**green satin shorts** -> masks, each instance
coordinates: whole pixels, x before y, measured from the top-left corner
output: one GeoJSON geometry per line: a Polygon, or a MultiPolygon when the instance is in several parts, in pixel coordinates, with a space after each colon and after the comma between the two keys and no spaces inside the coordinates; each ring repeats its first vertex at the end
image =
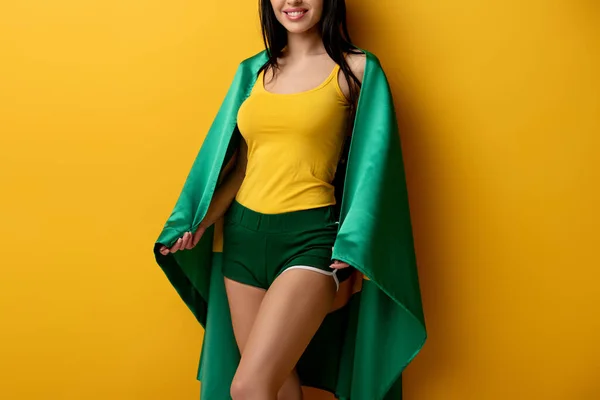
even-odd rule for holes
{"type": "Polygon", "coordinates": [[[353,268],[335,270],[330,268],[332,251],[338,228],[332,206],[277,214],[263,214],[249,209],[234,200],[224,218],[223,271],[224,276],[235,281],[267,290],[279,275],[291,269],[304,269],[331,276],[339,289],[339,283],[351,277],[353,268]]]}

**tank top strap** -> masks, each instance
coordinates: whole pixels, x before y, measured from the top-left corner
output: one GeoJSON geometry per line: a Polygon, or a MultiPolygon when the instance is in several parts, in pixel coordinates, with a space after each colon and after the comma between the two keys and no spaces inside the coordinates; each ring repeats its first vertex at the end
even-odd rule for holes
{"type": "Polygon", "coordinates": [[[346,104],[350,104],[350,101],[343,92],[339,82],[339,73],[341,69],[340,65],[336,64],[333,71],[332,72],[332,76],[330,77],[330,81],[333,81],[333,85],[337,94],[342,102],[346,104]]]}
{"type": "Polygon", "coordinates": [[[332,71],[325,81],[324,84],[324,85],[328,85],[329,84],[333,81],[337,81],[338,73],[340,69],[340,66],[337,64],[336,63],[332,71]]]}
{"type": "Polygon", "coordinates": [[[332,75],[337,75],[340,69],[340,65],[336,63],[332,72],[332,75]]]}

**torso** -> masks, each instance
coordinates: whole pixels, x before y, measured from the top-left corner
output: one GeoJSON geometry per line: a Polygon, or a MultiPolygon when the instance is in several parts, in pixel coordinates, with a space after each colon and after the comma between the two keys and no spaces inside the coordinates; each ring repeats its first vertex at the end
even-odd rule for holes
{"type": "Polygon", "coordinates": [[[339,67],[329,59],[321,58],[320,64],[288,66],[279,70],[275,79],[270,79],[271,74],[259,76],[250,96],[242,105],[238,114],[238,127],[248,146],[246,176],[235,198],[243,205],[258,212],[273,214],[325,206],[335,204],[334,188],[331,184],[334,176],[344,140],[347,135],[349,103],[340,84],[339,67]]]}

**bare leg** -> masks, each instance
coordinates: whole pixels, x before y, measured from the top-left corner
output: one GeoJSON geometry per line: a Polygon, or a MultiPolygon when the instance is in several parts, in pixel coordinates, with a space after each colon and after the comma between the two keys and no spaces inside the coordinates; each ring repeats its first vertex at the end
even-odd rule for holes
{"type": "MultiPolygon", "coordinates": [[[[246,344],[248,338],[262,302],[265,296],[266,291],[262,289],[236,282],[225,278],[225,283],[230,309],[235,338],[241,353],[243,354],[246,344]]],[[[288,377],[278,393],[278,400],[302,400],[302,393],[299,380],[294,370],[288,377]]]]}
{"type": "Polygon", "coordinates": [[[235,400],[276,400],[278,391],[286,380],[330,309],[333,303],[336,291],[335,281],[330,277],[313,271],[294,269],[286,272],[279,276],[265,295],[244,348],[240,364],[233,381],[231,397],[235,400]]]}

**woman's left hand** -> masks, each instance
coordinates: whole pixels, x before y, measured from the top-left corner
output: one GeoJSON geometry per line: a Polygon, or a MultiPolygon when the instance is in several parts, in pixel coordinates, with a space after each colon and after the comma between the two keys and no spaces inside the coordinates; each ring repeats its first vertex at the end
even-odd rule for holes
{"type": "Polygon", "coordinates": [[[342,269],[350,267],[350,265],[346,263],[336,260],[334,260],[333,264],[330,265],[330,268],[335,269],[342,269]]]}

